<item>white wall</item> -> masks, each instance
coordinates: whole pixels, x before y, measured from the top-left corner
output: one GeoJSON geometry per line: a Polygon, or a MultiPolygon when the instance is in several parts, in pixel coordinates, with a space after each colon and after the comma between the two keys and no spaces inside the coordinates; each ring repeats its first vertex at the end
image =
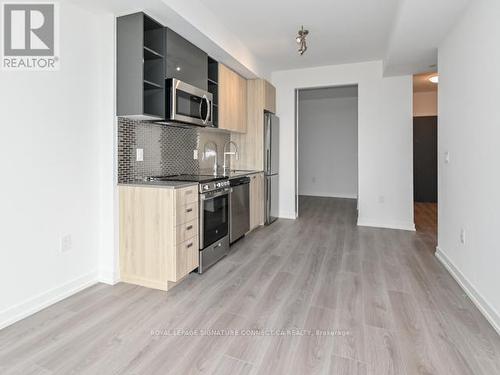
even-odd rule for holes
{"type": "Polygon", "coordinates": [[[295,146],[296,139],[295,124],[295,90],[302,88],[354,85],[358,85],[359,104],[358,111],[358,154],[359,211],[358,224],[363,225],[407,229],[414,229],[413,212],[412,120],[412,76],[382,78],[382,62],[371,62],[274,72],[271,78],[277,90],[277,112],[281,119],[280,146],[280,217],[296,218],[296,173],[295,146]]]}
{"type": "Polygon", "coordinates": [[[2,161],[0,205],[0,328],[94,282],[99,278],[101,247],[110,237],[102,231],[110,229],[103,225],[109,222],[109,208],[107,219],[103,217],[103,204],[113,196],[113,122],[113,58],[114,54],[113,39],[114,18],[110,16],[93,14],[65,2],[60,2],[60,52],[61,70],[56,72],[0,72],[0,104],[2,139],[0,157],[2,161]],[[71,233],[73,248],[67,253],[59,253],[60,237],[71,233]]]}
{"type": "Polygon", "coordinates": [[[499,172],[500,150],[500,113],[498,109],[500,98],[499,68],[500,64],[500,2],[493,0],[483,0],[473,3],[460,22],[439,47],[439,70],[440,74],[438,143],[439,151],[439,180],[438,200],[439,204],[438,255],[445,263],[500,332],[500,247],[498,237],[500,225],[500,176],[499,172]],[[467,232],[465,244],[460,243],[460,232],[462,228],[467,232]],[[450,152],[450,164],[444,164],[444,152],[450,152]]]}
{"type": "Polygon", "coordinates": [[[414,117],[437,116],[438,108],[438,91],[429,91],[427,92],[415,92],[413,95],[413,113],[414,117]]]}
{"type": "Polygon", "coordinates": [[[357,198],[357,178],[358,174],[357,155],[358,97],[336,97],[334,92],[330,89],[321,89],[318,94],[312,97],[303,91],[299,92],[299,129],[298,133],[299,167],[299,195],[347,198],[357,198]]]}

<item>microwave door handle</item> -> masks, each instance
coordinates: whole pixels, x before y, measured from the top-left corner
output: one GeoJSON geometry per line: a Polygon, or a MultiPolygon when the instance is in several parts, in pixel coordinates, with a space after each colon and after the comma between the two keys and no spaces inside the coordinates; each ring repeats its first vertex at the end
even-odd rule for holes
{"type": "Polygon", "coordinates": [[[203,124],[205,123],[203,118],[202,115],[202,110],[203,98],[201,98],[199,105],[199,118],[202,120],[203,124]]]}
{"type": "Polygon", "coordinates": [[[209,101],[206,95],[204,94],[201,99],[199,108],[200,118],[201,118],[204,125],[207,124],[210,114],[210,110],[209,101]],[[207,115],[204,119],[202,116],[202,106],[204,100],[207,104],[207,115]]]}
{"type": "Polygon", "coordinates": [[[211,114],[211,103],[209,99],[204,95],[204,99],[206,100],[207,106],[207,115],[205,119],[205,124],[207,124],[210,118],[211,114]]]}

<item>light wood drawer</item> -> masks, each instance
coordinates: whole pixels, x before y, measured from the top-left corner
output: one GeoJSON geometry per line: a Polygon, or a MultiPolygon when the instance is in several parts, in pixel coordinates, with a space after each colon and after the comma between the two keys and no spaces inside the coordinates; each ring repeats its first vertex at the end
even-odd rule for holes
{"type": "Polygon", "coordinates": [[[176,190],[176,201],[177,207],[184,206],[191,203],[199,201],[198,200],[198,185],[190,187],[176,190]]]}
{"type": "Polygon", "coordinates": [[[176,227],[176,244],[179,244],[188,240],[198,235],[198,218],[196,218],[196,219],[180,225],[176,227]]]}
{"type": "Polygon", "coordinates": [[[176,248],[176,266],[175,279],[172,281],[178,281],[190,272],[197,268],[199,265],[199,248],[198,236],[196,236],[180,244],[176,248]]]}
{"type": "Polygon", "coordinates": [[[183,206],[177,206],[176,222],[176,226],[178,226],[182,224],[184,224],[198,218],[198,202],[194,202],[183,206]]]}

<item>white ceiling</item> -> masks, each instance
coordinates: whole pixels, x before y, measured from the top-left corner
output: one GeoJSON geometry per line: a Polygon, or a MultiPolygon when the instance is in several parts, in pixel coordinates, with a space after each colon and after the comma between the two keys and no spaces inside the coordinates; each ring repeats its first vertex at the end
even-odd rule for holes
{"type": "Polygon", "coordinates": [[[259,0],[245,1],[223,0],[209,0],[210,8],[224,25],[236,35],[255,55],[259,60],[263,60],[271,71],[297,68],[383,59],[387,49],[394,18],[397,12],[398,0],[310,0],[306,1],[288,0],[259,0]],[[301,25],[311,31],[307,38],[308,50],[303,56],[298,56],[295,37],[301,25]]]}
{"type": "Polygon", "coordinates": [[[399,9],[392,32],[389,46],[385,60],[385,75],[395,75],[426,72],[432,69],[436,69],[437,59],[437,50],[439,46],[471,0],[401,0],[399,9]]]}
{"type": "Polygon", "coordinates": [[[437,48],[470,0],[311,0],[307,1],[289,0],[254,0],[250,1],[228,0],[70,0],[73,2],[121,15],[141,10],[151,15],[197,45],[215,58],[231,67],[247,78],[262,77],[269,78],[272,71],[366,61],[383,60],[385,75],[411,74],[429,71],[431,65],[437,64],[437,48]],[[307,52],[302,56],[297,55],[295,37],[301,24],[310,30],[307,52]]]}

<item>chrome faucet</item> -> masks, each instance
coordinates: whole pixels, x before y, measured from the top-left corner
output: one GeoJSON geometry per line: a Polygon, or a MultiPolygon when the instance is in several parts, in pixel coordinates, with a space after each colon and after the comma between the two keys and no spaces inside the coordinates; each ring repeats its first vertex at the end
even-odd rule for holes
{"type": "Polygon", "coordinates": [[[213,173],[215,177],[217,174],[217,169],[218,171],[217,165],[218,151],[217,144],[213,141],[209,141],[204,144],[202,159],[202,160],[206,160],[209,156],[213,156],[215,158],[214,159],[213,173]],[[212,145],[214,146],[211,153],[208,153],[206,149],[207,149],[207,145],[212,145]]]}
{"type": "Polygon", "coordinates": [[[238,145],[233,141],[228,141],[224,143],[223,154],[224,158],[223,169],[225,175],[230,167],[230,166],[226,164],[226,155],[230,155],[228,156],[234,155],[236,160],[239,160],[239,156],[238,145]],[[230,152],[226,151],[226,146],[231,146],[231,144],[234,146],[235,150],[234,152],[230,152]]]}

